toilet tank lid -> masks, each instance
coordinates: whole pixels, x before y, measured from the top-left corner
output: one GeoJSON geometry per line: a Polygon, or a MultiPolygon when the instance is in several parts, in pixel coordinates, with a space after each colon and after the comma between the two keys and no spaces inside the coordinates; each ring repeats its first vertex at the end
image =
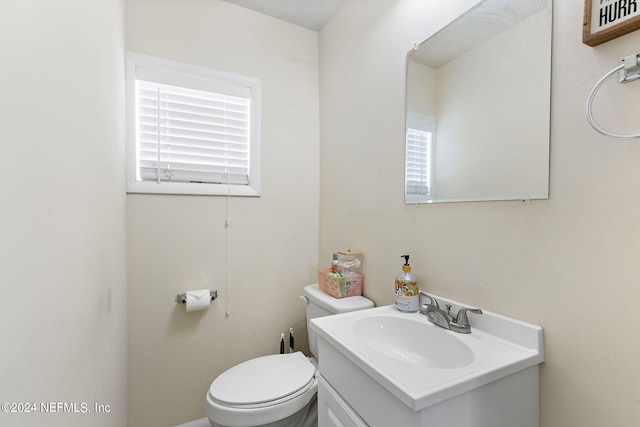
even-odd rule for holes
{"type": "Polygon", "coordinates": [[[362,296],[356,296],[341,298],[336,298],[320,290],[318,284],[313,284],[305,287],[303,292],[305,297],[319,306],[332,313],[337,314],[360,310],[374,307],[374,303],[370,300],[362,296]]]}

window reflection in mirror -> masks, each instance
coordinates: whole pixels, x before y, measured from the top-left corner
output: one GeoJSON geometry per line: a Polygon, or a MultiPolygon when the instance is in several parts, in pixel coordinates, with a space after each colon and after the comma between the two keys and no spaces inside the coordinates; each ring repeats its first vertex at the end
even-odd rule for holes
{"type": "Polygon", "coordinates": [[[433,167],[432,161],[436,124],[436,118],[433,116],[411,112],[407,115],[406,138],[406,156],[405,197],[415,204],[426,198],[433,197],[431,186],[433,167]]]}

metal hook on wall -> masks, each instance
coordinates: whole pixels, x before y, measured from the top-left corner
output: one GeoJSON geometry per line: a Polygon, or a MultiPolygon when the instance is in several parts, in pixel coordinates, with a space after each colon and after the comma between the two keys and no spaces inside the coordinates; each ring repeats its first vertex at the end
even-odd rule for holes
{"type": "Polygon", "coordinates": [[[592,109],[593,100],[597,92],[604,83],[614,74],[619,73],[619,83],[628,83],[632,81],[640,79],[640,54],[625,56],[621,64],[611,70],[602,77],[596,84],[589,95],[586,105],[586,113],[587,119],[593,128],[600,133],[608,136],[627,139],[632,138],[640,138],[640,134],[617,134],[609,131],[601,127],[595,120],[593,116],[592,109]]]}

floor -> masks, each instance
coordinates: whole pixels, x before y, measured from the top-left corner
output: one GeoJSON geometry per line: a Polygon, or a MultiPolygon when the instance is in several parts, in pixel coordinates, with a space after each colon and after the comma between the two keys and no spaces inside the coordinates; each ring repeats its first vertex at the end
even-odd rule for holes
{"type": "Polygon", "coordinates": [[[209,422],[208,418],[204,418],[197,420],[175,426],[176,427],[211,427],[211,425],[209,422]]]}

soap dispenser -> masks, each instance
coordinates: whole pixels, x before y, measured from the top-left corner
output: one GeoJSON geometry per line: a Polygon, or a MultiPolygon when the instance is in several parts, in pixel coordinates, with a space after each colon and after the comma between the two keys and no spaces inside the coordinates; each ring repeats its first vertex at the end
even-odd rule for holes
{"type": "Polygon", "coordinates": [[[417,312],[419,308],[419,285],[416,277],[411,272],[411,267],[409,263],[410,255],[403,255],[402,258],[405,258],[405,263],[402,267],[403,272],[395,278],[395,305],[397,310],[404,312],[417,312]]]}

